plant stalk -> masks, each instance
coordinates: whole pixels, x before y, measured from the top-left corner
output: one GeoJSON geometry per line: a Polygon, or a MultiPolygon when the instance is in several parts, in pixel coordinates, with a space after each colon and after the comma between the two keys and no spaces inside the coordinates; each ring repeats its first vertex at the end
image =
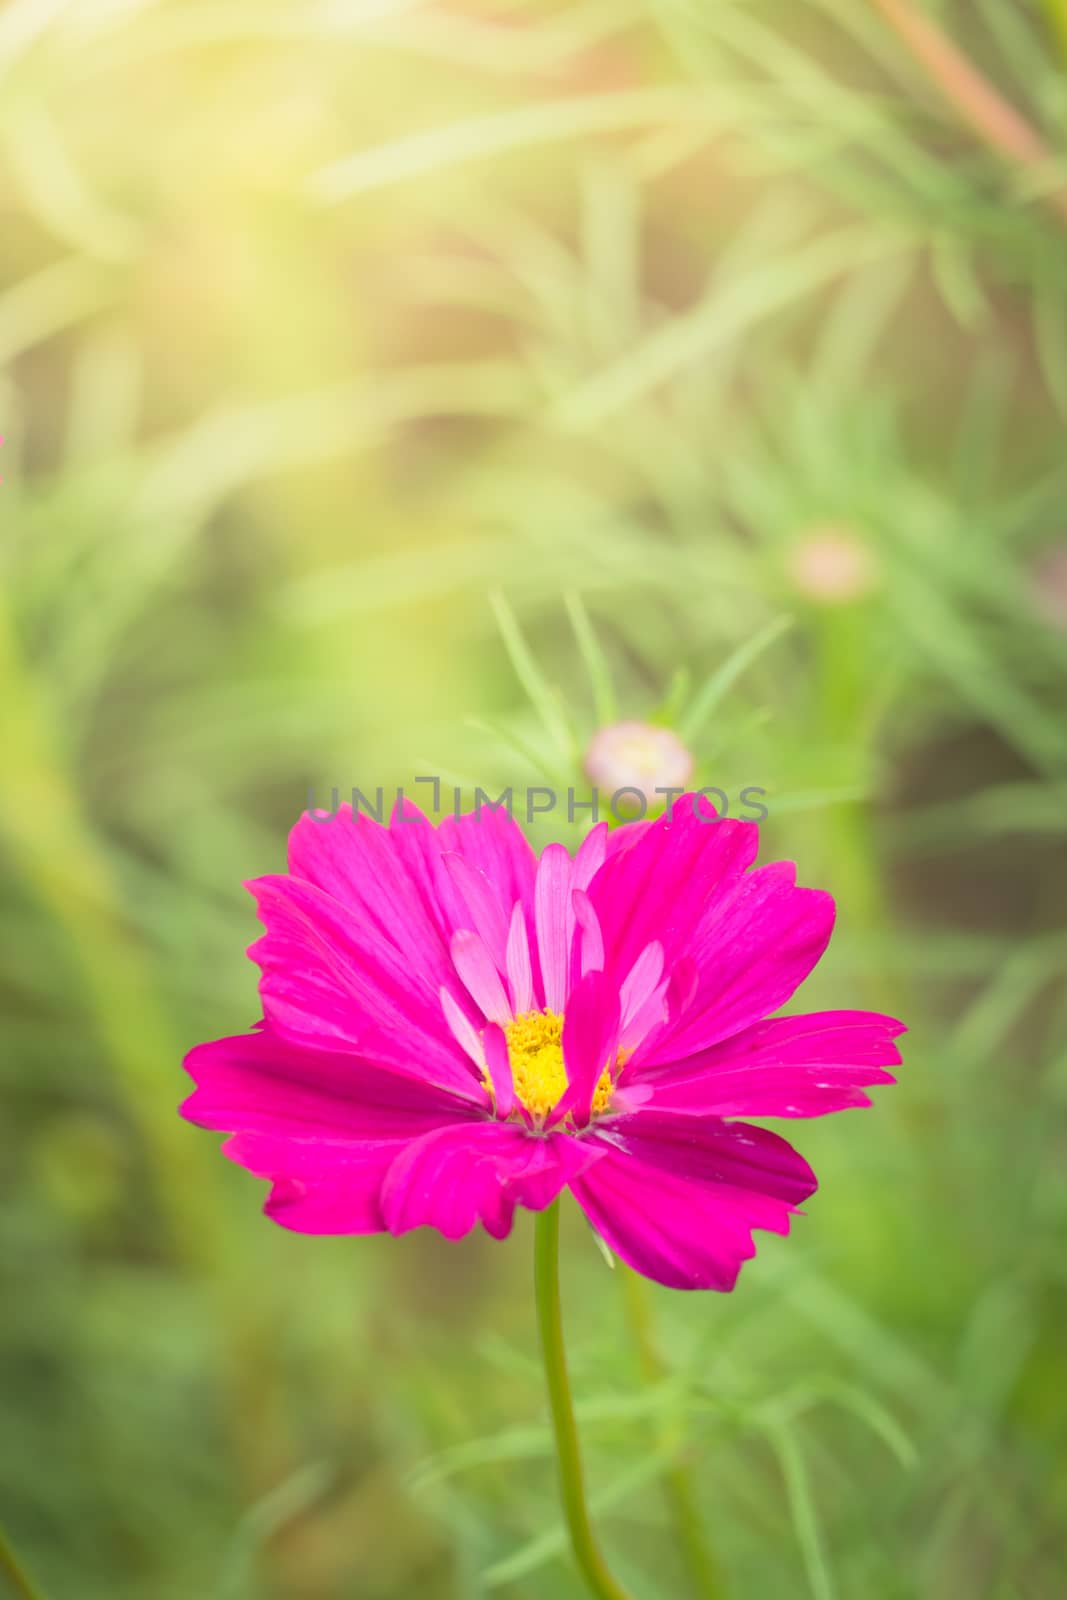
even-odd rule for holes
{"type": "MultiPolygon", "coordinates": [[[[1043,136],[998,90],[939,26],[907,0],[872,0],[874,4],[912,56],[959,115],[989,147],[1021,170],[1033,173],[1052,166],[1055,152],[1043,136]]],[[[1067,188],[1062,186],[1045,191],[1042,199],[1067,223],[1067,188]]],[[[1055,13],[1062,21],[1065,15],[1062,0],[1056,0],[1055,13]]]]}
{"type": "Polygon", "coordinates": [[[578,1436],[564,1348],[559,1283],[559,1200],[535,1216],[535,1289],[538,1320],[556,1450],[558,1477],[563,1510],[574,1559],[591,1593],[599,1600],[631,1600],[609,1571],[595,1538],[588,1515],[578,1436]]]}
{"type": "MultiPolygon", "coordinates": [[[[671,1506],[678,1541],[696,1600],[724,1600],[725,1591],[718,1567],[706,1538],[691,1475],[684,1460],[677,1458],[683,1441],[672,1425],[662,1440],[670,1452],[671,1464],[665,1476],[665,1487],[671,1506]]],[[[619,1264],[626,1312],[645,1379],[651,1384],[661,1382],[666,1376],[666,1369],[658,1349],[644,1281],[634,1270],[619,1264]]]]}
{"type": "Polygon", "coordinates": [[[1067,0],[1045,0],[1045,8],[1050,25],[1060,45],[1062,54],[1067,60],[1067,0]]]}
{"type": "Polygon", "coordinates": [[[44,1600],[43,1593],[30,1578],[26,1570],[17,1557],[2,1527],[0,1527],[0,1577],[5,1578],[12,1592],[22,1600],[44,1600]]]}

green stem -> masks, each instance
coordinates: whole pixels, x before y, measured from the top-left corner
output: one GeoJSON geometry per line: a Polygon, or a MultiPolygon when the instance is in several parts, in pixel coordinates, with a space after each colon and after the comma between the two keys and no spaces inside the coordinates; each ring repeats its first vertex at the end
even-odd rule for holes
{"type": "Polygon", "coordinates": [[[0,1575],[7,1579],[13,1591],[23,1600],[44,1600],[43,1592],[36,1586],[18,1560],[2,1528],[0,1528],[0,1575]]]}
{"type": "MultiPolygon", "coordinates": [[[[990,148],[1025,172],[1052,170],[1055,152],[1040,130],[1013,106],[932,18],[910,0],[871,0],[910,54],[954,110],[990,148]]],[[[1061,186],[1044,191],[1044,201],[1067,222],[1067,188],[1061,186]]],[[[1057,20],[1064,14],[1061,2],[1052,9],[1057,20]]]]}
{"type": "MultiPolygon", "coordinates": [[[[670,1501],[680,1548],[689,1571],[692,1590],[699,1600],[722,1600],[725,1591],[715,1560],[707,1542],[692,1479],[685,1462],[676,1456],[683,1441],[673,1426],[664,1436],[663,1443],[673,1459],[665,1478],[666,1491],[670,1501]]],[[[658,1349],[644,1281],[637,1273],[620,1264],[620,1269],[626,1312],[645,1379],[650,1383],[661,1382],[667,1373],[658,1349]]]]}
{"type": "Polygon", "coordinates": [[[1050,24],[1058,39],[1063,54],[1067,59],[1067,0],[1045,0],[1045,7],[1050,24]]]}
{"type": "Polygon", "coordinates": [[[554,1434],[562,1506],[575,1560],[592,1594],[602,1600],[630,1600],[608,1569],[593,1534],[586,1504],[580,1450],[564,1348],[559,1285],[559,1200],[536,1216],[535,1249],[535,1286],[538,1318],[554,1434]]]}

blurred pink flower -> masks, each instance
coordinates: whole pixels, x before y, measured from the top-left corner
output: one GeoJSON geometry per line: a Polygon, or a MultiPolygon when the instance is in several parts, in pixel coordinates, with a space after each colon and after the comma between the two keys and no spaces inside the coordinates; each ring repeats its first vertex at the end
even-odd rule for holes
{"type": "Polygon", "coordinates": [[[881,567],[875,552],[860,536],[846,527],[828,525],[810,530],[792,547],[787,560],[787,570],[794,587],[807,599],[826,605],[846,604],[866,597],[877,587],[881,577],[881,567]]]}
{"type": "Polygon", "coordinates": [[[249,952],[260,966],[264,1018],[252,1032],[198,1046],[185,1061],[197,1087],[182,1109],[191,1121],[230,1133],[225,1153],[272,1184],[266,1214],[289,1229],[316,1234],[400,1233],[427,1224],[454,1240],[480,1223],[498,1239],[509,1232],[517,1205],[541,1211],[568,1187],[603,1240],[636,1270],[673,1287],[731,1289],[757,1228],[785,1234],[796,1208],[817,1186],[809,1165],[783,1138],[738,1117],[808,1117],[870,1103],[864,1088],[890,1082],[901,1024],[877,1013],[845,1011],[772,1018],[823,955],[835,916],[829,894],[797,886],[791,863],[754,867],[759,829],[750,822],[720,820],[689,796],[658,821],[592,829],[574,857],[558,842],[536,857],[517,824],[491,809],[433,825],[407,802],[385,827],[345,806],[328,822],[304,816],[290,835],[289,873],[250,883],[266,932],[249,952]]]}
{"type": "MultiPolygon", "coordinates": [[[[672,730],[635,721],[623,721],[600,729],[589,744],[584,762],[586,775],[608,797],[625,789],[635,789],[649,807],[663,807],[666,798],[655,793],[655,789],[682,791],[692,773],[693,756],[672,730]]],[[[635,796],[630,812],[643,810],[635,796]]]]}
{"type": "Polygon", "coordinates": [[[1067,543],[1040,553],[1031,570],[1031,590],[1033,605],[1038,615],[1053,628],[1067,632],[1067,543]]]}

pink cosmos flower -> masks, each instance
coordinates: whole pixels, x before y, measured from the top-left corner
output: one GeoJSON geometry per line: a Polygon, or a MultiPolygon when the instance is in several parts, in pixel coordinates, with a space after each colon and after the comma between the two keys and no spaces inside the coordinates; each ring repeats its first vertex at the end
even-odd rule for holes
{"type": "Polygon", "coordinates": [[[719,818],[688,795],[659,820],[592,830],[573,858],[558,842],[536,857],[518,825],[492,808],[433,826],[407,801],[385,827],[345,806],[328,822],[305,815],[291,833],[288,872],[250,883],[266,932],[248,952],[260,966],[264,1018],[252,1032],[198,1046],[185,1061],[198,1087],[181,1109],[192,1122],[230,1133],[226,1154],[273,1185],[264,1209],[280,1225],[311,1234],[399,1233],[427,1224],[456,1240],[480,1223],[497,1239],[509,1233],[516,1205],[541,1211],[567,1187],[607,1245],[640,1273],[673,1287],[731,1289],[757,1228],[785,1234],[795,1210],[817,1187],[811,1168],[787,1141],[747,1118],[811,1116],[869,1103],[865,1088],[890,1081],[902,1024],[878,1014],[850,1010],[773,1018],[820,959],[830,937],[835,909],[828,893],[797,886],[792,864],[756,866],[758,827],[719,818]]]}

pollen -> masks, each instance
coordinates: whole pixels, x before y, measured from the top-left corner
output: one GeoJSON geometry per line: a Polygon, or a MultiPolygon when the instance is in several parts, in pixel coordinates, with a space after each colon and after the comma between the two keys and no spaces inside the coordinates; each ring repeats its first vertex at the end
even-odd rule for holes
{"type": "MultiPolygon", "coordinates": [[[[568,1081],[562,1051],[563,1015],[549,1011],[530,1011],[516,1017],[504,1028],[516,1098],[531,1116],[537,1126],[541,1125],[567,1089],[568,1081]]],[[[613,1084],[609,1067],[605,1067],[598,1080],[592,1102],[593,1114],[603,1111],[610,1101],[613,1084]]]]}

